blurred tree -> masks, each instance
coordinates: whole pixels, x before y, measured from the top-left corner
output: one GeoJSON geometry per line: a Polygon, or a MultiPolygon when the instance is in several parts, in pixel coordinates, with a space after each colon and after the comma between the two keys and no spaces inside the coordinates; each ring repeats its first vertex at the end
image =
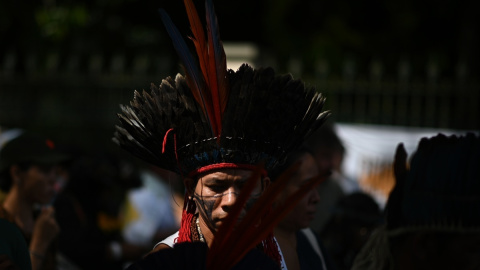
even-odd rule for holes
{"type": "MultiPolygon", "coordinates": [[[[361,67],[373,58],[381,58],[386,66],[395,69],[400,58],[406,57],[412,62],[414,71],[419,76],[425,76],[425,62],[434,61],[439,64],[443,75],[453,75],[458,61],[468,61],[471,68],[478,71],[478,50],[474,49],[479,47],[479,19],[473,12],[479,8],[479,3],[475,1],[460,1],[448,0],[440,3],[432,0],[422,1],[391,1],[369,0],[360,1],[348,0],[331,1],[293,0],[274,1],[267,0],[265,13],[264,36],[268,46],[274,49],[282,63],[284,69],[291,53],[301,56],[307,66],[306,70],[312,70],[316,60],[324,59],[331,63],[337,74],[345,56],[353,55],[361,67]]],[[[388,72],[395,73],[396,69],[388,72]]]]}
{"type": "MultiPolygon", "coordinates": [[[[361,66],[375,58],[383,59],[384,65],[390,68],[387,72],[394,73],[400,58],[405,57],[413,63],[413,71],[423,76],[425,72],[425,62],[436,61],[444,74],[453,74],[459,61],[467,62],[473,72],[478,71],[479,55],[476,48],[480,47],[478,31],[479,19],[475,12],[479,7],[479,2],[471,0],[421,1],[342,0],[336,1],[296,0],[267,0],[261,1],[247,0],[240,2],[214,1],[220,23],[221,36],[226,41],[251,41],[273,53],[280,69],[285,71],[292,55],[303,60],[306,72],[313,70],[316,61],[323,59],[331,63],[332,73],[340,73],[342,64],[346,56],[352,57],[361,66]]],[[[11,50],[18,52],[18,57],[23,57],[28,53],[48,49],[53,50],[87,52],[94,51],[109,55],[116,52],[132,53],[165,50],[175,54],[158,15],[158,8],[166,9],[182,32],[189,31],[182,1],[124,0],[81,1],[77,0],[12,1],[8,0],[0,2],[0,52],[11,50]]],[[[203,1],[194,0],[199,10],[203,9],[203,1]]],[[[25,70],[21,63],[17,70],[25,70]]]]}

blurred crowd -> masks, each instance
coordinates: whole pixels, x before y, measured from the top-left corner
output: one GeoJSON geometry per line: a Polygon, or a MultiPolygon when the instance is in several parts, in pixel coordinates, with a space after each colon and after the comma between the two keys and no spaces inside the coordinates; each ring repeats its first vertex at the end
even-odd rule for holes
{"type": "Polygon", "coordinates": [[[30,253],[16,261],[30,260],[33,269],[123,269],[132,261],[141,257],[153,248],[154,244],[178,229],[182,200],[182,188],[175,174],[149,166],[137,163],[101,149],[91,152],[71,144],[59,143],[53,139],[21,130],[1,130],[2,144],[0,159],[1,174],[0,197],[0,218],[8,220],[17,225],[25,239],[30,253]]]}
{"type": "MultiPolygon", "coordinates": [[[[100,148],[91,153],[75,145],[62,143],[24,130],[0,130],[0,234],[2,241],[0,248],[0,269],[109,269],[116,270],[125,269],[133,262],[149,253],[155,244],[178,230],[183,206],[184,187],[180,175],[145,164],[134,162],[100,148]],[[7,268],[12,264],[19,268],[7,268]]],[[[327,178],[300,201],[294,210],[279,223],[274,231],[287,265],[293,265],[292,269],[386,269],[375,264],[386,259],[371,258],[378,255],[374,250],[374,246],[380,246],[379,234],[386,231],[401,228],[410,216],[396,218],[395,213],[403,213],[406,207],[415,212],[404,198],[398,183],[401,175],[399,169],[402,159],[406,164],[406,154],[397,149],[395,176],[398,182],[392,194],[398,196],[389,200],[388,213],[381,208],[371,195],[363,191],[357,180],[347,177],[342,171],[342,160],[347,150],[337,135],[333,124],[328,123],[321,128],[279,169],[279,173],[295,162],[302,161],[298,174],[292,184],[292,192],[305,180],[320,174],[328,174],[327,178]],[[290,244],[293,236],[295,246],[290,244]]],[[[407,244],[405,238],[393,237],[389,244],[402,243],[395,251],[405,257],[407,244]]],[[[467,236],[470,250],[477,250],[478,237],[467,236]]],[[[478,158],[478,145],[474,145],[471,158],[478,158]]],[[[475,223],[479,219],[477,214],[469,222],[475,223]]],[[[429,234],[428,243],[437,242],[429,234]]],[[[467,262],[475,265],[476,261],[468,257],[467,262]]],[[[449,238],[441,240],[444,244],[453,239],[449,238]]],[[[421,199],[415,198],[418,205],[422,204],[421,199]]],[[[443,170],[448,171],[448,162],[443,170]]]]}

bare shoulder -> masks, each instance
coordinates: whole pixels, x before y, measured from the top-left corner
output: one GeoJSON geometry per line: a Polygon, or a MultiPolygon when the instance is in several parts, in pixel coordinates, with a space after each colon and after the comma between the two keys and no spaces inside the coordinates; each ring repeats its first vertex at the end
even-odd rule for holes
{"type": "Polygon", "coordinates": [[[171,247],[166,244],[162,243],[161,243],[157,245],[156,245],[154,249],[147,254],[148,255],[158,251],[166,249],[170,249],[171,247]]]}

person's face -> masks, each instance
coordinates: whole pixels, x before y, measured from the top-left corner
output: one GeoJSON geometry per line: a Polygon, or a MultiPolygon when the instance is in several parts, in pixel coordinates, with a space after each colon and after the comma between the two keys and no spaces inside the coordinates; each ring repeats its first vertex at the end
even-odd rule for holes
{"type": "MultiPolygon", "coordinates": [[[[244,185],[249,179],[253,171],[237,169],[224,169],[206,174],[200,177],[196,183],[192,195],[197,205],[201,220],[203,220],[211,231],[215,232],[224,221],[232,207],[235,203],[244,185]]],[[[252,193],[240,215],[240,219],[259,197],[268,183],[268,178],[261,179],[259,175],[255,187],[252,193]]]]}
{"type": "MultiPolygon", "coordinates": [[[[291,212],[278,224],[283,228],[294,231],[308,227],[315,216],[316,206],[319,200],[319,196],[316,188],[313,188],[300,200],[291,212]]],[[[308,181],[319,174],[318,166],[313,156],[309,154],[303,154],[299,160],[301,163],[297,173],[294,175],[292,180],[287,187],[285,192],[282,196],[284,200],[298,190],[308,181]]]]}
{"type": "Polygon", "coordinates": [[[51,201],[55,194],[55,189],[56,175],[57,170],[55,166],[48,165],[31,165],[27,170],[21,171],[17,174],[18,177],[17,182],[21,191],[24,195],[26,199],[33,203],[45,204],[51,201]]]}
{"type": "Polygon", "coordinates": [[[315,156],[319,171],[323,172],[327,172],[333,170],[337,166],[336,161],[335,153],[332,149],[326,148],[318,150],[315,156]]]}

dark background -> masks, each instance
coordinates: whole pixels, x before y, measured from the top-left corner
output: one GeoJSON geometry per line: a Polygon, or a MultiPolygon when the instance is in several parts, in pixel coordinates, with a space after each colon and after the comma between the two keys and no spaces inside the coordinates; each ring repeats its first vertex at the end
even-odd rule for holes
{"type": "MultiPolygon", "coordinates": [[[[255,64],[274,66],[278,73],[291,72],[327,95],[327,109],[332,109],[334,121],[358,123],[456,129],[478,129],[480,112],[478,108],[479,96],[479,1],[470,1],[356,0],[323,1],[311,0],[246,0],[242,1],[214,1],[222,39],[227,42],[250,42],[258,46],[260,53],[255,64]]],[[[148,89],[150,83],[160,83],[162,78],[180,72],[178,60],[158,14],[158,8],[164,8],[182,33],[189,34],[188,22],[182,1],[137,1],[133,0],[113,1],[24,1],[2,0],[0,4],[0,125],[4,128],[17,127],[37,130],[87,145],[109,145],[119,103],[128,103],[133,96],[133,90],[148,89]]],[[[202,17],[203,2],[194,0],[202,17]]]]}
{"type": "MultiPolygon", "coordinates": [[[[344,0],[334,1],[300,0],[246,0],[242,1],[215,1],[222,39],[226,41],[250,41],[272,52],[282,70],[291,55],[298,55],[308,68],[318,58],[325,58],[339,67],[346,55],[354,56],[358,63],[368,62],[373,58],[382,58],[387,66],[395,65],[400,57],[406,57],[413,63],[415,74],[422,76],[424,72],[424,63],[430,60],[438,62],[442,75],[453,74],[458,61],[467,62],[472,76],[479,71],[479,24],[478,12],[480,5],[477,0],[415,1],[344,0]]],[[[1,38],[0,51],[14,50],[22,54],[34,51],[56,50],[62,53],[98,51],[107,55],[117,51],[133,53],[143,50],[172,50],[158,14],[158,8],[165,8],[183,33],[188,34],[188,23],[182,1],[136,1],[132,0],[106,1],[4,1],[0,4],[0,24],[1,38]]],[[[202,15],[203,1],[194,1],[202,15]]],[[[21,63],[17,68],[22,71],[21,63]]]]}

